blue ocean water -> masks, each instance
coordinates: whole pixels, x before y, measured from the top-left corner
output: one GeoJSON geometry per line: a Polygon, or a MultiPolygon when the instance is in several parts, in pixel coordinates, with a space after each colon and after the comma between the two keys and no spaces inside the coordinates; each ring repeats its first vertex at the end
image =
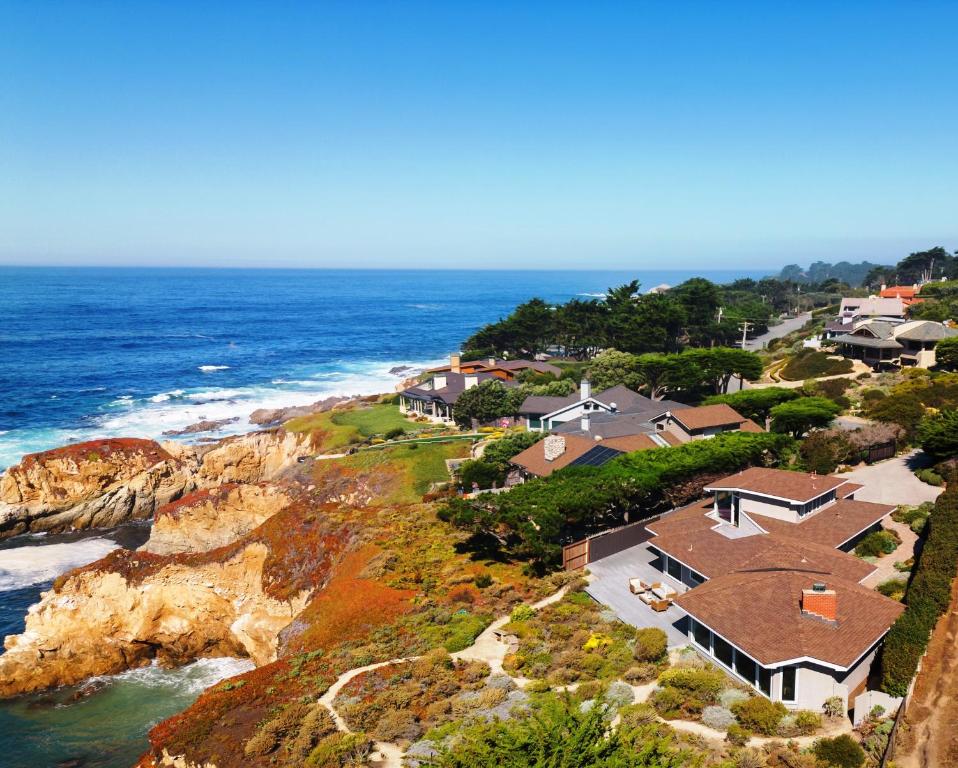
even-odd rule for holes
{"type": "MultiPolygon", "coordinates": [[[[202,419],[239,418],[216,435],[251,430],[247,417],[254,409],[308,403],[331,394],[367,394],[392,390],[404,377],[401,366],[419,367],[446,357],[474,330],[509,313],[515,305],[535,295],[552,302],[602,294],[609,287],[638,278],[646,289],[663,283],[674,285],[696,274],[718,282],[767,274],[759,271],[442,271],[130,269],[0,268],[0,468],[19,462],[23,454],[102,435],[161,438],[163,431],[180,429],[202,419]]],[[[149,668],[97,681],[97,693],[80,695],[79,688],[0,704],[0,766],[78,765],[125,768],[145,749],[145,734],[152,724],[188,705],[203,688],[240,668],[237,661],[212,660],[171,671],[149,668]]],[[[0,635],[20,632],[26,610],[58,574],[98,558],[116,546],[136,546],[144,530],[17,539],[0,544],[0,635]]]]}
{"type": "MultiPolygon", "coordinates": [[[[648,289],[660,283],[677,284],[694,273],[664,270],[624,272],[272,270],[33,268],[0,268],[0,441],[0,468],[18,462],[23,454],[97,436],[159,437],[163,431],[180,429],[201,419],[241,418],[224,432],[248,431],[248,413],[257,408],[307,403],[325,395],[391,391],[402,377],[388,373],[395,366],[431,362],[448,355],[475,329],[508,313],[516,304],[533,296],[561,302],[577,295],[594,295],[635,277],[648,289]]],[[[761,274],[742,270],[700,273],[718,282],[761,274]]]]}

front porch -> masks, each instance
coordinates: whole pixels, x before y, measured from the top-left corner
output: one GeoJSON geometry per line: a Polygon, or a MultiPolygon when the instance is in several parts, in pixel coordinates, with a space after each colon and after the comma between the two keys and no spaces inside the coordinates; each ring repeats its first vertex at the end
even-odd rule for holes
{"type": "Polygon", "coordinates": [[[673,605],[663,612],[655,611],[630,592],[628,580],[638,578],[650,583],[661,582],[671,587],[681,594],[687,590],[687,586],[659,570],[654,563],[658,562],[658,555],[645,543],[588,564],[588,569],[591,574],[586,592],[599,602],[614,610],[621,620],[638,628],[657,627],[666,633],[670,647],[681,647],[689,644],[685,612],[673,605]]]}

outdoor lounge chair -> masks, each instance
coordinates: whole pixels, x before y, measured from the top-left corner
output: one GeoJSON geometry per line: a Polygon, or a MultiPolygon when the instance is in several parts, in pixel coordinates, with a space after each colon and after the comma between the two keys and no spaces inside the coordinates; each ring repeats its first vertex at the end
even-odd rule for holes
{"type": "Polygon", "coordinates": [[[637,595],[648,590],[648,584],[637,578],[631,578],[629,581],[629,589],[632,594],[637,595]]]}

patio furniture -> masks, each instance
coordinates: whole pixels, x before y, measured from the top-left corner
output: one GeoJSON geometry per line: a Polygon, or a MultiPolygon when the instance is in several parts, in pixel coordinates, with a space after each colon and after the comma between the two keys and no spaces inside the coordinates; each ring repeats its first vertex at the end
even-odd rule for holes
{"type": "Polygon", "coordinates": [[[629,589],[632,594],[637,595],[648,590],[648,585],[643,581],[637,578],[631,578],[629,581],[629,589]]]}
{"type": "Polygon", "coordinates": [[[653,598],[649,603],[650,607],[657,612],[662,612],[667,610],[672,604],[672,599],[659,599],[653,598]]]}
{"type": "Polygon", "coordinates": [[[670,600],[677,595],[677,590],[676,590],[669,586],[664,584],[658,583],[650,589],[654,597],[660,600],[670,600]]]}

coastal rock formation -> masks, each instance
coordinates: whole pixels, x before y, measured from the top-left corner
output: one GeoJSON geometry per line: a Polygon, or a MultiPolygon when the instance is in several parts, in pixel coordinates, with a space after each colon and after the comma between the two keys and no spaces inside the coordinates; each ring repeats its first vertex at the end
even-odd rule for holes
{"type": "Polygon", "coordinates": [[[230,483],[257,483],[275,479],[299,460],[312,455],[314,450],[309,435],[291,433],[280,430],[267,430],[226,438],[211,446],[199,448],[180,448],[184,451],[193,450],[199,461],[196,473],[196,483],[198,487],[213,487],[230,483]]]}
{"type": "Polygon", "coordinates": [[[202,420],[179,430],[168,430],[161,433],[165,436],[181,436],[206,432],[214,431],[228,425],[239,421],[239,417],[233,417],[216,420],[202,420]]]}
{"type": "Polygon", "coordinates": [[[0,698],[78,682],[95,675],[111,674],[154,661],[179,666],[200,657],[224,655],[249,657],[259,666],[275,660],[280,633],[303,611],[312,595],[324,587],[336,562],[357,543],[355,527],[338,507],[318,505],[309,495],[293,499],[289,489],[266,486],[230,486],[196,493],[160,511],[158,535],[142,551],[115,550],[101,560],[63,575],[28,613],[24,633],[5,638],[6,653],[0,656],[0,698]],[[222,531],[215,523],[220,516],[222,531]]]}
{"type": "Polygon", "coordinates": [[[0,478],[0,539],[27,532],[43,531],[56,532],[73,528],[110,527],[131,519],[150,517],[158,507],[175,499],[193,488],[192,472],[190,467],[154,441],[130,438],[89,441],[26,456],[18,465],[8,468],[0,478]]]}
{"type": "Polygon", "coordinates": [[[82,681],[90,676],[115,673],[156,660],[163,664],[180,665],[201,656],[250,656],[258,665],[274,660],[277,635],[305,605],[307,593],[280,600],[267,594],[263,584],[264,564],[269,554],[267,545],[253,541],[222,560],[196,564],[125,551],[98,564],[74,572],[59,588],[45,593],[40,603],[30,608],[24,633],[6,638],[6,653],[0,656],[0,698],[82,681]]]}
{"type": "Polygon", "coordinates": [[[161,555],[189,552],[201,552],[231,544],[256,528],[291,502],[290,497],[278,487],[269,485],[232,485],[196,491],[158,509],[155,514],[149,540],[140,550],[161,555]]]}
{"type": "Polygon", "coordinates": [[[294,406],[272,409],[257,409],[250,414],[249,422],[261,426],[274,426],[294,418],[328,411],[337,406],[350,402],[353,398],[340,396],[331,396],[308,405],[300,406],[294,406]]]}

